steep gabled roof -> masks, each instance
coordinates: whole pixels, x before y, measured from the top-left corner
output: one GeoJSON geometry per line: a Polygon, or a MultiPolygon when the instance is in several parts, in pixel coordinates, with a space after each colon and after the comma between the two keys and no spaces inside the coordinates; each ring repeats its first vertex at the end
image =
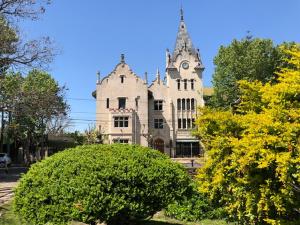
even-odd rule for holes
{"type": "Polygon", "coordinates": [[[183,15],[183,11],[181,8],[181,18],[178,31],[175,45],[173,54],[172,57],[174,61],[179,53],[184,50],[188,51],[194,55],[196,56],[197,54],[197,52],[193,45],[192,41],[187,30],[183,15]]]}

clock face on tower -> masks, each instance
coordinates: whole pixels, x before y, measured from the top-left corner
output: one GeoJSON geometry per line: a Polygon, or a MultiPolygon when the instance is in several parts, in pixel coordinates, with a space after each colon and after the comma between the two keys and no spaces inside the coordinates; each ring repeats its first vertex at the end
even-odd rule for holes
{"type": "Polygon", "coordinates": [[[183,70],[184,69],[188,69],[189,68],[189,64],[187,62],[183,62],[182,65],[183,70]]]}

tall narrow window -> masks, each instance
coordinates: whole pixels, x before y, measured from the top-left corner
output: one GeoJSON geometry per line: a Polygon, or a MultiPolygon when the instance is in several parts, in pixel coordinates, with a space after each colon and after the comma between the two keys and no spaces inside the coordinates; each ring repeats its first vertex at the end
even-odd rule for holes
{"type": "Polygon", "coordinates": [[[154,110],[159,111],[163,110],[163,100],[154,100],[154,110]]]}
{"type": "Polygon", "coordinates": [[[179,91],[180,89],[180,79],[177,79],[177,87],[179,91]]]}
{"type": "Polygon", "coordinates": [[[126,107],[126,98],[122,97],[117,99],[119,100],[119,107],[117,108],[121,109],[125,109],[126,107]]]}
{"type": "Polygon", "coordinates": [[[195,118],[192,118],[192,128],[195,128],[195,118]]]}
{"type": "Polygon", "coordinates": [[[187,99],[186,102],[186,106],[187,110],[190,110],[190,99],[187,99]]]}
{"type": "Polygon", "coordinates": [[[177,99],[177,110],[181,110],[181,99],[177,99]]]}
{"type": "Polygon", "coordinates": [[[191,100],[191,110],[195,110],[195,101],[193,97],[191,100]]]}
{"type": "Polygon", "coordinates": [[[106,101],[106,108],[109,108],[109,98],[107,98],[106,101]]]}
{"type": "Polygon", "coordinates": [[[187,120],[187,128],[191,128],[191,119],[189,117],[187,120]]]}
{"type": "Polygon", "coordinates": [[[178,129],[181,129],[182,126],[181,125],[182,122],[181,119],[178,119],[178,129]]]}
{"type": "Polygon", "coordinates": [[[121,82],[122,83],[124,83],[124,80],[125,76],[123,75],[120,76],[121,82]]]}
{"type": "Polygon", "coordinates": [[[194,79],[191,79],[191,90],[194,90],[194,79]]]}
{"type": "Polygon", "coordinates": [[[184,89],[187,90],[187,79],[184,79],[184,89]]]}
{"type": "Polygon", "coordinates": [[[163,129],[163,119],[154,119],[154,128],[157,129],[163,129]]]}
{"type": "Polygon", "coordinates": [[[181,120],[183,121],[182,128],[185,129],[186,129],[186,119],[181,120]]]}
{"type": "Polygon", "coordinates": [[[185,99],[182,99],[182,110],[186,110],[186,103],[185,99]]]}

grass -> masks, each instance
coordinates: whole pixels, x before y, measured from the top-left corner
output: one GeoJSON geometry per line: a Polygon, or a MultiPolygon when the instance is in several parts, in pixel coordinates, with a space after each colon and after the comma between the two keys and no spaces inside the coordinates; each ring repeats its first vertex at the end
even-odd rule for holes
{"type": "Polygon", "coordinates": [[[14,213],[12,209],[12,207],[11,203],[10,203],[0,206],[0,225],[29,225],[31,224],[27,224],[21,221],[21,219],[17,217],[14,213]]]}
{"type": "MultiPolygon", "coordinates": [[[[145,225],[234,225],[234,223],[227,223],[223,220],[203,220],[196,223],[190,222],[186,222],[180,221],[166,217],[163,212],[161,212],[157,213],[150,221],[146,221],[142,224],[145,225]]],[[[32,225],[27,223],[27,224],[21,221],[13,212],[11,203],[6,204],[0,207],[0,225],[32,225]]],[[[79,223],[72,223],[72,225],[79,225],[79,223]]]]}

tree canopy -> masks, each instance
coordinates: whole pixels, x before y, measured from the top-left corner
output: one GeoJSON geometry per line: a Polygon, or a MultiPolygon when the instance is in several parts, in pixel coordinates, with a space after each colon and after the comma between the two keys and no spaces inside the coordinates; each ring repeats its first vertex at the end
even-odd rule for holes
{"type": "Polygon", "coordinates": [[[264,84],[256,80],[251,82],[244,80],[239,82],[241,103],[233,110],[222,110],[207,108],[201,110],[201,114],[196,121],[198,128],[195,134],[203,140],[208,154],[208,159],[204,167],[198,172],[199,191],[207,194],[212,201],[225,207],[231,218],[237,220],[242,224],[270,224],[274,225],[285,224],[299,224],[300,218],[300,46],[294,46],[289,49],[284,49],[284,53],[289,55],[289,59],[285,59],[290,66],[282,69],[275,75],[278,76],[277,83],[268,82],[264,84]]]}
{"type": "Polygon", "coordinates": [[[21,19],[38,19],[39,15],[45,11],[44,4],[49,4],[51,1],[20,0],[0,0],[0,75],[4,75],[5,71],[10,68],[16,68],[20,69],[27,68],[47,68],[48,64],[53,60],[53,56],[56,55],[52,42],[49,37],[44,37],[38,40],[24,41],[19,31],[20,29],[17,22],[21,19]]]}
{"type": "Polygon", "coordinates": [[[48,74],[44,72],[36,70],[30,71],[26,77],[22,77],[19,73],[13,73],[7,74],[4,78],[0,79],[0,103],[8,114],[8,125],[6,128],[6,132],[7,136],[21,143],[25,148],[29,149],[32,144],[36,146],[43,142],[43,135],[44,135],[48,125],[51,121],[67,114],[68,106],[64,99],[65,87],[60,87],[56,81],[48,74]]]}
{"type": "MultiPolygon", "coordinates": [[[[279,68],[286,64],[284,60],[285,55],[280,48],[280,46],[274,46],[272,40],[247,37],[241,40],[233,40],[231,44],[227,46],[221,46],[217,55],[214,59],[215,69],[213,76],[213,80],[214,94],[210,103],[208,103],[216,107],[222,107],[227,108],[233,104],[236,104],[239,100],[240,95],[238,81],[241,80],[245,80],[252,81],[257,80],[265,83],[276,79],[275,73],[279,68]]],[[[290,46],[290,43],[282,43],[286,46],[290,46]]]]}

